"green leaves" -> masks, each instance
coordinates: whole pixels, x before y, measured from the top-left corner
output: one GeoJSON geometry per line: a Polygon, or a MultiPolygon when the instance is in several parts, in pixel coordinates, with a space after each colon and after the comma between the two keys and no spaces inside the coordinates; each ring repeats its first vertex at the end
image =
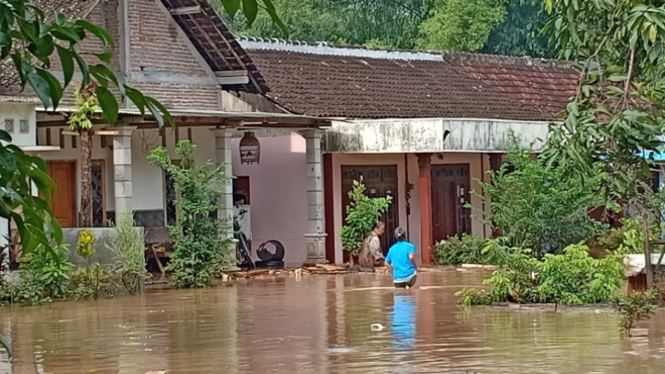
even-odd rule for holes
{"type": "Polygon", "coordinates": [[[152,151],[148,157],[150,164],[158,166],[169,176],[180,196],[175,203],[177,207],[177,226],[171,228],[172,236],[176,241],[173,254],[167,270],[173,271],[171,280],[177,288],[201,288],[210,286],[214,274],[218,269],[229,265],[229,255],[233,249],[232,241],[219,238],[230,233],[227,229],[230,217],[211,217],[211,212],[217,211],[217,199],[225,185],[229,182],[230,177],[225,175],[225,165],[214,166],[211,160],[202,166],[196,164],[196,146],[187,140],[181,140],[176,147],[176,153],[181,160],[179,164],[173,164],[166,149],[161,147],[152,151]]]}
{"type": "Polygon", "coordinates": [[[109,123],[113,123],[117,122],[118,118],[118,109],[119,111],[118,103],[113,94],[107,88],[103,86],[99,86],[96,90],[97,99],[99,100],[100,107],[101,107],[105,118],[109,123]]]}
{"type": "Polygon", "coordinates": [[[392,197],[390,196],[383,198],[371,198],[365,194],[366,188],[362,181],[354,181],[353,189],[348,193],[352,203],[346,207],[345,225],[341,228],[341,237],[344,250],[356,255],[360,252],[363,242],[383,213],[387,211],[392,201],[392,197]]]}
{"type": "Polygon", "coordinates": [[[249,25],[253,23],[256,18],[258,11],[258,7],[257,0],[242,0],[243,8],[243,12],[246,18],[249,25]]]}
{"type": "Polygon", "coordinates": [[[241,0],[225,0],[221,2],[224,8],[224,9],[232,18],[235,17],[237,12],[239,11],[241,3],[241,0]]]}
{"type": "Polygon", "coordinates": [[[418,42],[419,47],[428,49],[462,51],[476,51],[483,47],[487,42],[491,31],[504,20],[506,10],[504,1],[488,0],[447,0],[433,10],[432,15],[419,26],[423,36],[418,42]]]}

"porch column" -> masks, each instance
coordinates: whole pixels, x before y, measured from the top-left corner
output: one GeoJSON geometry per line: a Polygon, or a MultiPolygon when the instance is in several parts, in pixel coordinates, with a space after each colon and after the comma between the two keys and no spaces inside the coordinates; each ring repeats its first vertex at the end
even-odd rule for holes
{"type": "Polygon", "coordinates": [[[307,245],[307,257],[305,263],[307,265],[322,263],[327,263],[326,256],[326,238],[324,216],[324,197],[322,171],[322,155],[321,146],[322,130],[309,130],[304,133],[306,141],[307,188],[308,208],[308,220],[307,233],[305,234],[307,245]]]}
{"type": "Polygon", "coordinates": [[[210,130],[214,133],[215,139],[215,165],[224,165],[225,175],[229,178],[226,183],[219,199],[217,214],[218,219],[224,219],[226,230],[223,231],[226,238],[233,238],[233,216],[234,212],[233,197],[233,187],[231,178],[233,174],[232,169],[232,153],[231,142],[232,136],[235,130],[227,128],[218,128],[210,130]]]}
{"type": "Polygon", "coordinates": [[[428,153],[426,154],[417,154],[419,174],[420,198],[420,211],[421,241],[421,250],[422,266],[430,266],[432,262],[433,229],[432,222],[431,169],[431,158],[432,154],[428,153]]]}
{"type": "Polygon", "coordinates": [[[133,213],[133,201],[132,156],[132,134],[136,127],[124,126],[118,128],[120,134],[114,136],[113,141],[114,182],[115,202],[115,207],[116,221],[119,214],[133,213]]]}

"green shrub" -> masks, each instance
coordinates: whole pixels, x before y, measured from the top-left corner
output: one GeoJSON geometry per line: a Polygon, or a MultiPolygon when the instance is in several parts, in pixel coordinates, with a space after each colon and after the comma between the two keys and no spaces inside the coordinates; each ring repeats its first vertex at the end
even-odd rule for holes
{"type": "Polygon", "coordinates": [[[346,216],[345,223],[341,229],[341,237],[343,248],[351,254],[357,256],[360,252],[364,241],[375,225],[383,213],[387,212],[392,200],[391,196],[383,198],[371,198],[365,194],[366,186],[360,181],[354,181],[352,190],[349,194],[351,202],[346,208],[346,216]]]}
{"type": "MultiPolygon", "coordinates": [[[[488,183],[480,181],[482,192],[472,192],[490,208],[490,215],[478,211],[485,221],[509,238],[512,246],[533,249],[536,256],[545,253],[560,253],[565,246],[586,240],[605,230],[607,226],[590,218],[587,212],[594,207],[606,205],[604,197],[594,192],[607,180],[605,174],[599,172],[592,177],[583,178],[578,176],[571,175],[562,167],[548,165],[546,161],[540,158],[532,158],[529,150],[515,148],[508,153],[508,162],[503,164],[499,170],[489,172],[492,181],[488,183]]],[[[613,210],[619,209],[616,204],[612,203],[607,207],[613,210]]]]}
{"type": "Polygon", "coordinates": [[[616,256],[609,256],[602,259],[595,259],[589,256],[589,247],[579,244],[566,247],[563,254],[559,255],[546,254],[544,258],[539,276],[538,289],[540,301],[545,302],[552,302],[564,304],[578,304],[607,302],[612,300],[621,286],[621,282],[624,278],[624,268],[620,258],[616,256]]]}
{"type": "MultiPolygon", "coordinates": [[[[69,247],[66,243],[52,247],[52,250],[41,246],[37,247],[28,257],[29,261],[21,267],[21,276],[22,280],[18,287],[27,289],[25,293],[32,294],[39,294],[38,288],[41,288],[41,295],[42,299],[53,301],[55,299],[62,298],[66,296],[70,278],[69,275],[74,266],[69,260],[69,247]]],[[[26,297],[31,300],[38,298],[36,297],[26,297]]]]}
{"type": "Polygon", "coordinates": [[[491,302],[578,304],[610,302],[619,290],[624,276],[624,269],[619,255],[609,256],[602,259],[595,259],[590,256],[588,247],[581,244],[572,245],[565,248],[562,254],[547,254],[540,260],[532,256],[531,250],[506,247],[495,241],[491,244],[495,253],[503,252],[500,257],[506,259],[503,267],[496,271],[482,283],[493,286],[488,297],[491,302]]]}
{"type": "Polygon", "coordinates": [[[631,294],[623,300],[618,298],[614,300],[614,308],[620,315],[620,325],[621,331],[629,336],[631,335],[631,330],[636,322],[649,319],[656,311],[657,305],[654,304],[657,297],[657,292],[655,289],[651,289],[644,292],[635,292],[631,294]]]}
{"type": "Polygon", "coordinates": [[[109,248],[116,256],[116,260],[113,266],[113,272],[119,276],[123,285],[128,292],[133,295],[139,293],[143,288],[144,281],[150,277],[146,270],[144,236],[136,228],[132,212],[117,216],[117,226],[115,226],[115,234],[109,248]]]}
{"type": "Polygon", "coordinates": [[[436,244],[433,249],[435,263],[439,265],[479,264],[490,264],[482,253],[484,248],[488,245],[488,240],[484,238],[463,234],[461,238],[455,236],[436,244]]]}
{"type": "Polygon", "coordinates": [[[113,272],[105,269],[97,262],[87,267],[74,270],[71,275],[70,289],[68,295],[76,300],[88,298],[97,299],[101,295],[108,297],[113,297],[117,292],[120,286],[118,280],[113,272]]]}
{"type": "Polygon", "coordinates": [[[219,198],[226,184],[231,183],[230,178],[224,174],[225,165],[215,167],[210,159],[203,166],[197,166],[195,152],[197,147],[186,139],[177,144],[176,153],[180,158],[180,164],[173,164],[166,149],[161,147],[152,151],[148,158],[151,164],[161,167],[173,178],[180,197],[176,202],[177,210],[177,225],[171,228],[171,234],[175,241],[174,251],[167,269],[172,272],[171,281],[176,288],[200,288],[212,286],[213,277],[219,272],[220,264],[227,263],[227,269],[231,265],[233,242],[229,239],[222,239],[230,230],[227,217],[216,218],[212,213],[217,211],[219,198]]]}
{"type": "Polygon", "coordinates": [[[459,304],[460,303],[465,306],[480,305],[488,305],[491,301],[490,297],[485,290],[479,290],[475,288],[465,288],[457,292],[453,295],[460,298],[459,304]]]}

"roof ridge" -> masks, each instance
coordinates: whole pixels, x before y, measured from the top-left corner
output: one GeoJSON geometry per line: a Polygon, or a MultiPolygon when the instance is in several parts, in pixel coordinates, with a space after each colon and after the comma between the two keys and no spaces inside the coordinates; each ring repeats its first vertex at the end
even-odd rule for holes
{"type": "Polygon", "coordinates": [[[361,45],[347,45],[322,41],[316,42],[275,38],[268,38],[238,35],[236,39],[244,49],[255,49],[285,51],[304,53],[362,57],[386,59],[410,59],[440,61],[455,64],[465,63],[486,64],[509,66],[542,67],[564,69],[571,69],[575,67],[571,61],[525,56],[513,56],[489,54],[485,53],[427,50],[414,50],[391,48],[369,47],[361,45]]]}
{"type": "Polygon", "coordinates": [[[365,46],[351,45],[342,45],[326,42],[312,42],[274,38],[268,38],[245,36],[236,36],[236,39],[243,49],[254,50],[271,50],[313,54],[386,59],[412,60],[443,61],[442,53],[437,52],[391,49],[370,48],[365,46]]]}
{"type": "Polygon", "coordinates": [[[575,67],[571,61],[551,59],[527,56],[513,56],[466,52],[442,52],[444,61],[455,64],[466,63],[501,65],[536,67],[543,67],[563,69],[571,69],[575,67]]]}

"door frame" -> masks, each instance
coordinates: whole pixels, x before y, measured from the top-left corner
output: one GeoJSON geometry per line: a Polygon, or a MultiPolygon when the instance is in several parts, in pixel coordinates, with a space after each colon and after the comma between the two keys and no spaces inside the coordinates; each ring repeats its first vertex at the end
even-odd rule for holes
{"type": "MultiPolygon", "coordinates": [[[[454,163],[440,163],[431,165],[431,179],[432,199],[435,196],[434,191],[438,187],[435,181],[434,174],[436,168],[449,167],[459,167],[463,166],[467,168],[468,174],[466,180],[465,203],[470,203],[471,199],[470,198],[472,178],[471,177],[471,162],[456,162],[454,163]]],[[[434,222],[439,221],[435,215],[437,214],[436,209],[434,209],[434,201],[432,201],[432,207],[430,207],[432,220],[432,234],[434,238],[434,241],[440,240],[444,240],[447,238],[438,238],[436,230],[434,228],[434,222]]],[[[460,235],[464,233],[471,234],[472,228],[472,223],[471,214],[466,214],[466,231],[459,232],[455,235],[460,235]]],[[[459,196],[456,195],[454,204],[455,208],[455,216],[461,216],[461,212],[460,209],[467,209],[469,208],[459,207],[459,196]]],[[[457,222],[457,226],[456,231],[459,231],[460,222],[457,222]]]]}
{"type": "MultiPolygon", "coordinates": [[[[364,163],[343,164],[339,165],[340,200],[342,216],[342,225],[345,225],[346,207],[345,202],[348,196],[344,189],[344,172],[345,168],[394,168],[395,174],[395,185],[391,195],[393,200],[389,209],[393,209],[394,217],[394,224],[395,228],[399,227],[400,221],[400,206],[399,201],[400,197],[399,193],[400,185],[400,174],[399,176],[400,167],[398,163],[386,163],[374,164],[370,162],[364,163]]],[[[393,236],[393,232],[388,232],[388,227],[386,228],[386,232],[384,235],[386,245],[382,250],[385,255],[392,244],[389,239],[393,236]]],[[[350,258],[349,252],[342,250],[343,262],[349,262],[350,258]]],[[[368,187],[366,180],[362,182],[368,187]]],[[[389,222],[384,222],[387,226],[389,222]]]]}

